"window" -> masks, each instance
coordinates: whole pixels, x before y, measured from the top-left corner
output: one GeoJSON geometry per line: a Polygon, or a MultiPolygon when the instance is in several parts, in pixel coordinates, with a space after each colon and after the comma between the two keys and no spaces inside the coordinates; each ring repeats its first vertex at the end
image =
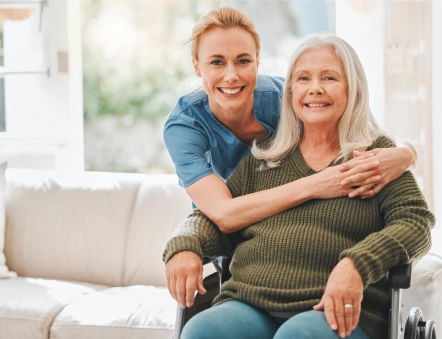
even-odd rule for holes
{"type": "Polygon", "coordinates": [[[0,17],[4,18],[2,29],[3,59],[4,67],[1,71],[4,76],[4,114],[6,122],[6,131],[0,134],[0,156],[8,160],[8,167],[51,169],[83,169],[83,137],[81,69],[81,45],[76,45],[76,30],[80,25],[79,18],[75,15],[80,5],[79,1],[66,1],[27,0],[23,1],[0,1],[0,17]],[[81,112],[76,111],[76,103],[80,103],[81,112]],[[69,62],[66,57],[70,51],[69,62]],[[68,72],[66,61],[70,67],[68,72]],[[70,9],[70,16],[66,15],[70,9]]]}
{"type": "MultiPolygon", "coordinates": [[[[5,91],[4,80],[0,73],[0,132],[5,132],[6,128],[5,113],[5,91]]],[[[3,20],[0,20],[0,69],[4,66],[3,47],[3,20]]]]}
{"type": "Polygon", "coordinates": [[[192,0],[170,1],[107,1],[99,2],[88,0],[83,2],[83,46],[85,137],[85,168],[89,170],[129,172],[174,172],[174,167],[163,144],[162,131],[164,120],[180,96],[200,86],[200,79],[194,75],[190,54],[190,47],[187,42],[193,26],[199,18],[212,9],[222,6],[234,7],[245,13],[253,20],[262,39],[261,58],[259,72],[264,74],[284,76],[294,44],[299,38],[316,31],[334,31],[334,2],[325,0],[311,1],[198,1],[192,0]]]}

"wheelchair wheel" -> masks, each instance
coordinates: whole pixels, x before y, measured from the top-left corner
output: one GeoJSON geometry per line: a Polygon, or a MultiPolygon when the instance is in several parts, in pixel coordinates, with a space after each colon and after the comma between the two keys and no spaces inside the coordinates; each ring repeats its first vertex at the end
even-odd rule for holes
{"type": "Polygon", "coordinates": [[[434,322],[435,321],[429,320],[426,322],[425,329],[425,335],[424,339],[436,339],[437,334],[436,333],[436,326],[434,322]]]}
{"type": "Polygon", "coordinates": [[[413,307],[410,312],[407,319],[405,326],[404,337],[404,339],[424,339],[425,332],[424,331],[421,326],[424,325],[423,318],[423,314],[421,310],[417,307],[413,307]]]}

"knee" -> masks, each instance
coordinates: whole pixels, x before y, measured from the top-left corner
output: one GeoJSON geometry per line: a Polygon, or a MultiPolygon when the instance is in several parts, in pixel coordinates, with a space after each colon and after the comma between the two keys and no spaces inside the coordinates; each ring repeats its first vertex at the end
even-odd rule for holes
{"type": "MultiPolygon", "coordinates": [[[[197,314],[197,315],[191,318],[185,325],[182,330],[180,338],[183,339],[204,339],[210,337],[210,333],[207,332],[208,328],[206,320],[202,317],[197,314]]],[[[214,333],[213,332],[213,326],[210,332],[214,333]]]]}
{"type": "Polygon", "coordinates": [[[339,338],[335,331],[331,330],[326,321],[323,312],[313,311],[308,311],[297,315],[289,319],[279,328],[274,337],[274,339],[283,339],[294,338],[305,339],[328,338],[339,338]]]}

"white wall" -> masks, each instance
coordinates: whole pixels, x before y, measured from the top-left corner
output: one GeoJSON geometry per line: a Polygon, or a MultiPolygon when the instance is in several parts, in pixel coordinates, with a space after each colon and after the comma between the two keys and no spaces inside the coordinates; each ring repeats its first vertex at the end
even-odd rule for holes
{"type": "MultiPolygon", "coordinates": [[[[385,33],[388,27],[384,27],[386,2],[376,0],[368,2],[337,0],[336,5],[336,33],[347,41],[354,47],[360,58],[368,78],[370,95],[370,105],[377,119],[390,135],[401,134],[391,129],[400,128],[413,129],[413,126],[406,126],[407,122],[412,123],[406,119],[387,125],[387,118],[385,110],[386,96],[385,80],[387,76],[384,71],[386,62],[385,57],[385,33]]],[[[439,61],[442,57],[442,23],[440,19],[442,15],[442,1],[432,1],[432,65],[432,100],[431,105],[432,117],[432,131],[428,131],[428,136],[431,132],[433,140],[431,144],[432,154],[428,162],[422,163],[424,156],[420,154],[420,163],[415,174],[421,185],[426,166],[432,166],[432,178],[424,177],[429,183],[425,189],[428,201],[438,220],[442,217],[442,179],[440,175],[442,171],[442,160],[441,156],[442,138],[441,128],[442,124],[442,105],[439,99],[442,88],[442,84],[440,80],[442,76],[442,66],[439,61]]],[[[405,139],[413,142],[418,146],[419,142],[415,140],[405,139]]],[[[400,117],[401,112],[391,112],[400,117]]],[[[428,151],[428,144],[425,144],[425,151],[428,151]]],[[[410,134],[407,138],[415,138],[410,134]]]]}
{"type": "Polygon", "coordinates": [[[5,76],[6,133],[0,133],[0,156],[9,160],[9,167],[83,170],[83,118],[81,52],[80,0],[51,0],[40,15],[40,5],[35,5],[34,13],[29,19],[18,21],[5,21],[4,26],[4,63],[7,71],[44,71],[49,70],[49,74],[15,75],[5,76]],[[59,52],[69,54],[69,73],[59,69],[59,52]]]}
{"type": "Polygon", "coordinates": [[[355,50],[359,57],[364,68],[366,74],[369,87],[370,99],[370,106],[378,122],[384,127],[384,99],[385,95],[384,82],[384,20],[383,5],[381,1],[360,2],[362,5],[357,6],[357,2],[352,1],[353,7],[349,7],[349,2],[342,0],[336,0],[336,34],[347,41],[355,50]]]}
{"type": "Polygon", "coordinates": [[[432,58],[433,80],[432,87],[433,91],[432,100],[432,108],[433,144],[433,203],[433,210],[436,215],[437,224],[442,226],[442,140],[442,103],[440,99],[442,91],[442,62],[441,64],[442,56],[442,1],[433,1],[432,6],[432,12],[433,16],[432,21],[432,35],[433,45],[432,58]]]}

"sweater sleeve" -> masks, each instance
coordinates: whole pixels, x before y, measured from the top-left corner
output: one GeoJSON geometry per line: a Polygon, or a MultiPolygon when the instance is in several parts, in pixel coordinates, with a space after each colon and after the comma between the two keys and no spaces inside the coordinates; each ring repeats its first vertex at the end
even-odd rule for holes
{"type": "Polygon", "coordinates": [[[347,256],[351,258],[362,277],[365,286],[377,281],[384,277],[390,268],[396,265],[404,264],[421,257],[427,253],[431,246],[431,229],[435,223],[435,217],[429,210],[426,202],[411,172],[407,171],[400,177],[385,187],[377,196],[378,202],[381,216],[383,218],[384,228],[377,232],[371,234],[363,240],[352,247],[343,251],[340,256],[341,259],[347,256]]]}
{"type": "Polygon", "coordinates": [[[175,231],[173,235],[166,244],[163,254],[163,260],[166,264],[170,258],[176,253],[183,250],[189,250],[195,252],[202,260],[209,259],[221,256],[230,257],[237,244],[240,239],[240,235],[238,232],[230,234],[223,234],[214,223],[199,210],[195,209],[179,226],[175,231]]]}

